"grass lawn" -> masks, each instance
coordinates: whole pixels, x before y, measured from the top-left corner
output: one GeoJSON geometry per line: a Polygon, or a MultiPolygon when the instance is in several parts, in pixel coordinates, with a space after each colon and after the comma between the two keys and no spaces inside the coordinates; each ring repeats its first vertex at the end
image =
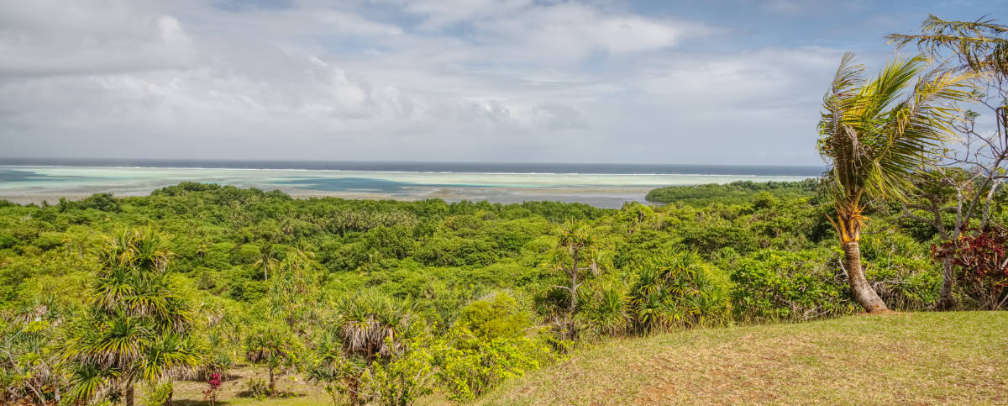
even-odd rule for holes
{"type": "Polygon", "coordinates": [[[567,361],[529,374],[524,378],[501,387],[479,403],[486,405],[617,405],[722,404],[1008,404],[1008,312],[951,312],[947,313],[898,313],[876,316],[863,315],[818,322],[692,330],[638,339],[620,339],[577,352],[567,361]]]}
{"type": "MultiPolygon", "coordinates": [[[[953,312],[945,313],[898,313],[876,316],[861,315],[817,322],[690,330],[642,338],[617,339],[578,350],[569,359],[509,383],[474,403],[498,406],[523,405],[627,405],[720,404],[1008,404],[1008,312],[953,312]]],[[[278,389],[298,394],[290,398],[259,401],[235,396],[245,387],[244,380],[263,373],[250,369],[239,369],[237,379],[225,382],[218,404],[237,405],[314,405],[330,403],[323,391],[296,378],[286,377],[278,379],[278,389]]],[[[176,384],[176,405],[202,405],[203,384],[185,382],[176,384]]],[[[436,396],[417,402],[423,405],[448,404],[436,396]]]]}

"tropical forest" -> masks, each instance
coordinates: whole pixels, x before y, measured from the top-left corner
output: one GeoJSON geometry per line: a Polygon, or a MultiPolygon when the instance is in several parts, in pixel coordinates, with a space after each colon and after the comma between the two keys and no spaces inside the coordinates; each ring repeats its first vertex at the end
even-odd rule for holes
{"type": "Polygon", "coordinates": [[[877,69],[866,69],[852,52],[837,61],[833,81],[824,83],[818,128],[807,128],[825,165],[821,176],[804,180],[669,186],[651,190],[645,203],[633,202],[613,210],[582,203],[354,199],[292,196],[282,191],[187,181],[139,197],[97,193],[88,197],[23,204],[0,200],[0,405],[349,405],[980,404],[1008,404],[1008,94],[1008,28],[992,18],[956,22],[931,15],[918,31],[882,37],[902,54],[877,69]]]}

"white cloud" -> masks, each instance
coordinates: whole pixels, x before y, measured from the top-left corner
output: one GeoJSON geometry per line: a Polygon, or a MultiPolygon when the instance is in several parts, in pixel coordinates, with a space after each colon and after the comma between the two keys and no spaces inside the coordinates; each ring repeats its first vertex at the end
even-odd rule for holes
{"type": "Polygon", "coordinates": [[[187,66],[193,62],[190,39],[175,17],[155,14],[135,15],[127,3],[82,1],[69,3],[40,0],[29,2],[0,2],[0,64],[0,74],[33,76],[59,74],[125,72],[155,69],[171,69],[187,66]]]}
{"type": "Polygon", "coordinates": [[[81,2],[0,3],[0,129],[5,155],[292,159],[628,161],[671,162],[755,162],[787,156],[813,163],[814,127],[821,88],[835,67],[837,51],[817,48],[759,49],[735,53],[683,50],[682,46],[721,29],[700,22],[644,16],[627,10],[574,2],[490,1],[422,1],[400,4],[392,13],[369,2],[347,2],[334,6],[299,1],[290,8],[222,10],[196,0],[173,2],[81,2]],[[775,150],[752,140],[756,133],[796,146],[775,150]],[[697,135],[722,137],[715,147],[697,135]],[[741,145],[725,153],[723,145],[741,145]]]}

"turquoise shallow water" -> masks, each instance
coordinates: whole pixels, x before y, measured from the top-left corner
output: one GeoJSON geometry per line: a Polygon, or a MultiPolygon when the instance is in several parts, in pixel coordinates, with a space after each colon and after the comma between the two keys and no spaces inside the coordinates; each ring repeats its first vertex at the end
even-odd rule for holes
{"type": "Polygon", "coordinates": [[[439,198],[451,201],[464,200],[483,200],[506,203],[533,200],[552,200],[587,203],[602,207],[618,207],[628,201],[642,201],[648,190],[658,186],[732,182],[739,180],[764,181],[792,181],[810,177],[802,174],[654,173],[500,172],[476,171],[483,168],[472,168],[468,171],[335,169],[149,167],[44,165],[1,165],[0,170],[0,198],[22,203],[69,198],[81,198],[94,193],[111,193],[121,196],[145,195],[158,188],[188,181],[281,190],[296,196],[332,196],[348,198],[393,199],[409,200],[439,198]]]}

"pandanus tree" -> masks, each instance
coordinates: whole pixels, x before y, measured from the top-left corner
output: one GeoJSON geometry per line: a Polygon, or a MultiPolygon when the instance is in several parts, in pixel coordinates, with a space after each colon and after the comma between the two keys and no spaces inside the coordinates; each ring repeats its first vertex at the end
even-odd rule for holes
{"type": "Polygon", "coordinates": [[[276,369],[290,367],[296,364],[302,351],[302,345],[298,338],[287,325],[278,321],[268,320],[255,326],[246,339],[245,347],[247,360],[257,364],[263,365],[267,368],[269,380],[268,385],[268,395],[272,396],[277,394],[275,382],[276,369]]]}
{"type": "Polygon", "coordinates": [[[313,380],[324,382],[328,392],[335,397],[336,390],[349,396],[349,404],[360,405],[367,401],[367,392],[363,386],[363,378],[372,368],[376,362],[388,360],[402,351],[404,340],[418,326],[411,316],[412,312],[402,304],[384,295],[374,292],[363,292],[357,296],[343,298],[337,305],[339,312],[338,318],[326,332],[318,349],[317,360],[309,375],[313,380]]]}
{"type": "Polygon", "coordinates": [[[132,406],[134,402],[134,385],[139,381],[158,382],[187,373],[199,363],[199,353],[190,339],[191,317],[187,303],[171,291],[166,275],[170,253],[164,249],[158,237],[148,231],[126,231],[117,236],[100,254],[101,268],[94,283],[89,312],[84,322],[76,328],[76,335],[65,344],[65,356],[72,366],[71,386],[67,396],[69,403],[89,403],[104,394],[111,397],[120,394],[125,397],[126,406],[132,406]]]}
{"type": "Polygon", "coordinates": [[[62,330],[60,326],[63,322],[62,312],[53,311],[53,305],[38,305],[18,314],[0,318],[0,391],[0,404],[47,404],[51,401],[57,403],[61,402],[61,387],[64,383],[64,375],[60,355],[56,348],[62,337],[62,330]]]}
{"type": "Polygon", "coordinates": [[[598,274],[598,265],[594,253],[596,241],[588,225],[568,220],[561,231],[558,242],[558,247],[560,251],[560,257],[557,261],[556,269],[566,277],[566,285],[556,285],[555,288],[566,290],[568,295],[566,314],[562,332],[568,338],[573,338],[576,333],[574,323],[574,316],[577,310],[578,302],[578,289],[590,274],[598,274]]]}
{"type": "Polygon", "coordinates": [[[321,275],[310,251],[296,248],[289,250],[283,259],[275,269],[274,276],[269,282],[267,294],[268,306],[267,312],[274,318],[281,320],[288,325],[292,332],[302,337],[308,337],[317,328],[321,310],[320,304],[324,299],[323,291],[319,288],[321,275]]]}
{"type": "Polygon", "coordinates": [[[949,72],[920,74],[924,62],[923,58],[897,59],[886,65],[876,78],[866,82],[861,78],[864,68],[853,63],[853,54],[847,53],[843,57],[830,89],[825,96],[819,128],[819,151],[830,167],[827,177],[835,202],[836,217],[828,218],[839,235],[844,254],[844,262],[850,287],[857,302],[868,312],[887,311],[886,305],[866,279],[861,262],[860,241],[866,206],[871,199],[902,198],[913,188],[912,174],[933,164],[936,151],[951,133],[951,124],[959,112],[952,103],[966,99],[969,95],[964,86],[967,76],[949,72]]]}

